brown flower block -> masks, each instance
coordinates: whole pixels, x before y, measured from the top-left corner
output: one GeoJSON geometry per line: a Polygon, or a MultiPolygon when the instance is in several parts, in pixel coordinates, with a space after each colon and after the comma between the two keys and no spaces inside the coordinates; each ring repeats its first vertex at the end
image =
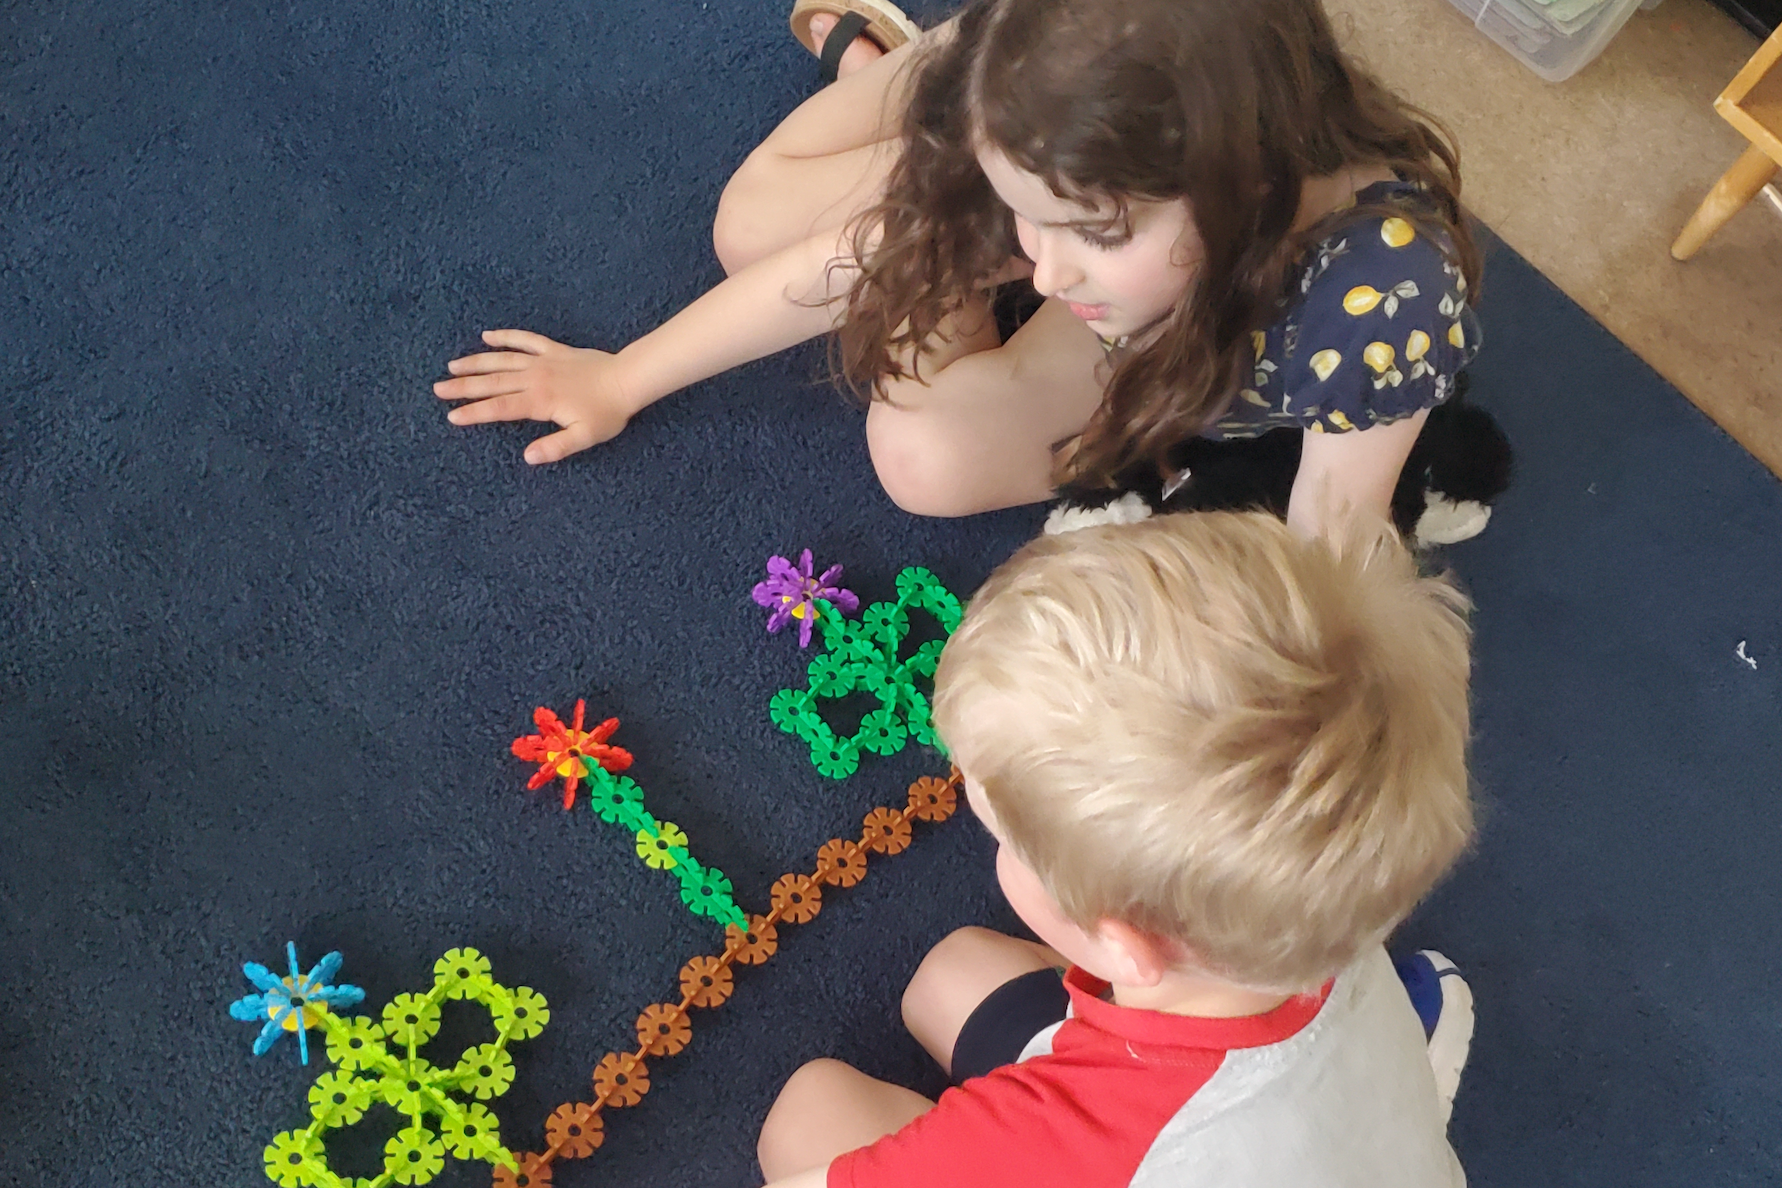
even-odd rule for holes
{"type": "Polygon", "coordinates": [[[547,1119],[546,1132],[553,1151],[560,1157],[579,1158],[587,1156],[600,1146],[604,1138],[602,1121],[593,1104],[579,1103],[564,1103],[547,1119]]]}
{"type": "Polygon", "coordinates": [[[843,839],[836,839],[828,842],[818,850],[815,877],[819,883],[832,886],[853,887],[866,876],[866,854],[857,843],[843,839]]]}
{"type": "Polygon", "coordinates": [[[541,1154],[516,1153],[517,1169],[496,1168],[494,1188],[550,1188],[553,1159],[584,1157],[600,1147],[604,1139],[603,1108],[635,1106],[651,1088],[644,1057],[672,1056],[685,1049],[692,1037],[688,1007],[717,1008],[734,992],[733,966],[762,965],[778,951],[778,925],[807,922],[821,910],[822,886],[850,887],[861,881],[867,871],[867,853],[897,854],[911,844],[911,821],[942,822],[955,813],[962,782],[956,768],[946,781],[929,776],[910,785],[904,809],[876,808],[866,816],[861,841],[832,840],[819,849],[814,874],[787,873],[774,883],[770,893],[772,907],[766,915],[749,915],[747,927],[728,925],[724,950],[718,956],[695,956],[680,971],[682,1002],[654,1004],[640,1013],[635,1024],[640,1047],[636,1053],[608,1053],[592,1073],[596,1099],[591,1103],[564,1103],[545,1122],[549,1148],[541,1154]]]}
{"type": "Polygon", "coordinates": [[[910,844],[912,833],[909,821],[910,809],[900,812],[880,807],[869,812],[864,821],[861,845],[875,853],[892,854],[900,853],[910,844]]]}
{"type": "Polygon", "coordinates": [[[640,1046],[650,1056],[674,1055],[679,1053],[691,1039],[692,1029],[682,1007],[677,1004],[658,1004],[645,1009],[637,1018],[636,1028],[640,1046]]]}
{"type": "Polygon", "coordinates": [[[703,1008],[714,1008],[726,1001],[733,991],[733,976],[725,959],[701,956],[691,959],[681,970],[680,983],[684,998],[692,1005],[703,1008]]]}
{"type": "Polygon", "coordinates": [[[628,1107],[636,1104],[648,1093],[650,1086],[647,1067],[642,1059],[634,1054],[609,1053],[597,1066],[593,1074],[593,1082],[597,1100],[603,1104],[619,1107],[628,1107]]]}
{"type": "Polygon", "coordinates": [[[541,1155],[515,1152],[515,1158],[518,1166],[517,1171],[502,1167],[496,1167],[493,1183],[495,1188],[549,1188],[552,1181],[552,1172],[549,1160],[541,1155]]]}
{"type": "Polygon", "coordinates": [[[747,929],[733,925],[727,926],[727,939],[725,956],[747,965],[761,964],[770,959],[777,950],[777,930],[772,922],[761,916],[750,916],[747,929]]]}
{"type": "Polygon", "coordinates": [[[771,887],[770,896],[774,909],[785,921],[795,924],[805,923],[817,915],[822,905],[821,892],[815,881],[808,876],[796,874],[785,874],[771,887]]]}
{"type": "Polygon", "coordinates": [[[926,822],[944,821],[956,811],[957,795],[953,780],[936,777],[924,777],[917,780],[909,789],[909,806],[916,818],[926,822]]]}

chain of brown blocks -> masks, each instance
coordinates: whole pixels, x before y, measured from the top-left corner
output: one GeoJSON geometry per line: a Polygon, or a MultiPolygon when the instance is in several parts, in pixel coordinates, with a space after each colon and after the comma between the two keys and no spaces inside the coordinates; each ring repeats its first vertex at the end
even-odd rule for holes
{"type": "Polygon", "coordinates": [[[865,877],[868,853],[893,855],[907,848],[912,838],[912,821],[941,822],[954,814],[962,784],[956,769],[947,778],[923,777],[909,786],[906,806],[901,810],[879,807],[867,814],[859,842],[836,838],[819,847],[813,874],[785,873],[770,889],[771,910],[765,916],[750,916],[748,927],[728,926],[725,950],[718,956],[695,956],[680,970],[681,1001],[648,1006],[637,1018],[638,1049],[631,1053],[609,1052],[593,1070],[593,1101],[562,1103],[545,1121],[548,1146],[540,1153],[516,1153],[517,1169],[496,1168],[493,1188],[549,1188],[554,1161],[590,1156],[605,1141],[603,1111],[636,1105],[651,1088],[646,1058],[674,1055],[684,1049],[692,1037],[691,1009],[720,1007],[735,989],[732,966],[764,964],[777,950],[777,925],[808,923],[822,908],[822,887],[852,887],[865,877]]]}

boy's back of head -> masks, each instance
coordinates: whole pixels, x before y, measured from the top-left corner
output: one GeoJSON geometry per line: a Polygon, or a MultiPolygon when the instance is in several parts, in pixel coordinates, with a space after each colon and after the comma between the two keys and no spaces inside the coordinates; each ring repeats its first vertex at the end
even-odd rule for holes
{"type": "Polygon", "coordinates": [[[1370,534],[1337,543],[1304,539],[1269,515],[1224,513],[1162,516],[1145,522],[1038,538],[1000,568],[979,591],[944,653],[936,681],[935,722],[961,768],[981,785],[1007,839],[1071,919],[1085,928],[1110,918],[1183,945],[1196,967],[1240,985],[1291,993],[1314,987],[1384,938],[1451,866],[1471,838],[1472,812],[1466,771],[1468,647],[1464,597],[1444,579],[1423,577],[1396,539],[1370,534]]]}

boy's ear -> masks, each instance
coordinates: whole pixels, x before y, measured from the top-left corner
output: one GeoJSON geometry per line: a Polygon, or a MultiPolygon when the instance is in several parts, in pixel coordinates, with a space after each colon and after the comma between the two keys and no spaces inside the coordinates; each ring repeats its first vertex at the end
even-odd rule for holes
{"type": "Polygon", "coordinates": [[[1107,971],[1099,974],[1113,984],[1148,987],[1157,985],[1168,972],[1181,963],[1180,947],[1119,920],[1104,919],[1097,924],[1095,935],[1107,965],[1107,971]]]}

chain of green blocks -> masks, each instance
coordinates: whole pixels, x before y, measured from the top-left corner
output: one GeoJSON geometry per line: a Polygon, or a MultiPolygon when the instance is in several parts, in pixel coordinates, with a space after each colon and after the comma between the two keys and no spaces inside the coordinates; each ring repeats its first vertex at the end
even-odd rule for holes
{"type": "Polygon", "coordinates": [[[507,1092],[515,1074],[507,1043],[536,1037],[550,1019],[547,1001],[530,987],[508,988],[492,981],[489,961],[474,949],[451,949],[434,964],[435,984],[426,994],[400,994],[384,1008],[380,1021],[362,1015],[349,1020],[322,1009],[315,1011],[327,1037],[327,1054],[338,1068],[321,1075],[308,1092],[313,1122],[306,1128],[278,1133],[264,1151],[266,1175],[283,1188],[378,1188],[429,1183],[443,1168],[446,1155],[516,1169],[516,1159],[501,1143],[497,1117],[482,1102],[507,1092]],[[370,1178],[338,1176],[327,1163],[323,1139],[329,1131],[353,1125],[379,1100],[405,1117],[408,1123],[385,1144],[383,1172],[370,1178]],[[469,1048],[450,1069],[438,1069],[417,1053],[439,1030],[441,1002],[464,998],[488,1007],[496,1029],[495,1041],[469,1048]]]}
{"type": "Polygon", "coordinates": [[[960,601],[926,568],[910,567],[898,573],[896,601],[869,604],[857,620],[849,620],[825,600],[817,603],[824,649],[809,662],[807,689],[781,689],[770,699],[770,719],[782,730],[801,738],[809,747],[812,762],[820,774],[833,779],[845,779],[858,769],[862,751],[885,756],[897,753],[912,739],[925,746],[941,746],[933,728],[928,693],[945,639],[922,644],[908,659],[899,659],[909,632],[909,612],[918,608],[933,617],[947,636],[957,628],[963,613],[960,601]],[[861,691],[878,698],[879,708],[865,715],[854,735],[840,736],[821,715],[819,702],[861,691]]]}
{"type": "Polygon", "coordinates": [[[615,775],[590,762],[588,777],[590,807],[606,823],[622,825],[635,835],[637,853],[651,868],[667,871],[679,881],[681,902],[691,911],[726,925],[747,926],[747,918],[735,902],[733,884],[722,871],[703,865],[690,855],[687,835],[671,822],[659,822],[644,806],[641,788],[627,776],[615,775]]]}

